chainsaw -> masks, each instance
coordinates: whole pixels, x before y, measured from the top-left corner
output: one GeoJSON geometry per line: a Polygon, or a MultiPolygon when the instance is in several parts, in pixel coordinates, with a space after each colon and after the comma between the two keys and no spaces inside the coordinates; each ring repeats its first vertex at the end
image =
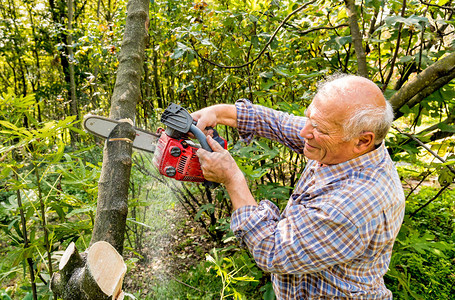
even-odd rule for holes
{"type": "MultiPolygon", "coordinates": [[[[154,133],[138,128],[134,127],[136,134],[132,147],[141,150],[155,154],[153,159],[153,163],[162,175],[181,181],[196,182],[204,182],[209,183],[204,178],[196,152],[200,147],[212,153],[212,150],[208,144],[204,133],[196,126],[197,122],[193,120],[188,111],[179,105],[171,103],[162,114],[161,118],[161,122],[168,127],[166,129],[160,128],[154,133]],[[192,133],[199,143],[195,143],[189,137],[188,133],[192,133]]],[[[95,115],[86,115],[83,121],[83,125],[86,131],[96,136],[107,139],[114,128],[121,122],[119,121],[95,115]]],[[[224,149],[228,149],[226,140],[219,136],[218,132],[212,128],[206,128],[213,130],[213,137],[224,149]]]]}

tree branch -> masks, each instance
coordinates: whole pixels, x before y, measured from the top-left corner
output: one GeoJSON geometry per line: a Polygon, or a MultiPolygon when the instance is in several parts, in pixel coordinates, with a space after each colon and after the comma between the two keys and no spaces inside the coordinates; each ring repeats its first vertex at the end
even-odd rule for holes
{"type": "Polygon", "coordinates": [[[453,7],[446,6],[442,6],[435,4],[434,4],[427,2],[421,0],[420,2],[425,5],[430,6],[436,7],[447,10],[455,11],[455,8],[453,7]]]}
{"type": "Polygon", "coordinates": [[[455,112],[452,112],[445,120],[437,124],[434,124],[434,125],[427,128],[418,133],[418,135],[425,134],[423,133],[428,133],[433,131],[439,129],[438,125],[441,123],[448,125],[454,124],[455,120],[455,112]]]}
{"type": "Polygon", "coordinates": [[[407,104],[416,104],[421,100],[432,93],[451,81],[455,76],[455,52],[452,53],[434,63],[421,72],[412,80],[407,83],[390,98],[390,102],[393,107],[397,118],[403,115],[399,113],[400,108],[407,104]]]}
{"type": "Polygon", "coordinates": [[[252,60],[241,65],[233,66],[225,66],[207,59],[200,55],[193,45],[193,43],[191,43],[191,45],[193,49],[196,53],[199,58],[208,63],[224,69],[233,69],[242,68],[254,63],[255,62],[264,54],[267,48],[271,43],[279,31],[286,23],[291,17],[305,8],[310,5],[316,2],[316,0],[313,0],[301,6],[290,13],[280,24],[275,30],[274,32],[266,44],[258,55],[257,57],[252,60]]]}
{"type": "Polygon", "coordinates": [[[427,206],[432,202],[438,198],[450,185],[450,183],[446,184],[448,185],[443,186],[433,198],[428,201],[422,206],[416,210],[412,213],[411,213],[409,217],[413,217],[420,211],[427,206]]]}
{"type": "MultiPolygon", "coordinates": [[[[410,108],[411,108],[418,104],[424,99],[429,96],[440,88],[454,78],[455,74],[455,68],[453,74],[449,74],[448,76],[444,76],[437,79],[431,84],[425,87],[418,93],[407,102],[406,105],[410,108]],[[447,77],[451,78],[449,79],[451,80],[447,80],[447,77]]],[[[397,118],[404,114],[399,111],[397,111],[395,117],[397,118]]]]}
{"type": "Polygon", "coordinates": [[[310,28],[306,30],[300,31],[299,31],[294,32],[300,35],[305,35],[312,32],[320,30],[324,30],[324,29],[328,30],[335,29],[348,26],[348,24],[339,24],[341,25],[333,26],[323,26],[312,28],[310,28]]]}
{"type": "Polygon", "coordinates": [[[429,171],[428,171],[424,173],[419,183],[414,187],[412,187],[405,199],[406,202],[408,199],[412,194],[426,179],[427,178],[433,173],[429,171]]]}
{"type": "Polygon", "coordinates": [[[358,68],[358,74],[363,77],[368,78],[368,70],[366,61],[366,57],[362,42],[363,40],[359,27],[357,17],[355,2],[355,0],[345,0],[345,2],[349,19],[349,25],[351,33],[352,41],[353,42],[357,58],[358,68]]]}
{"type": "MultiPolygon", "coordinates": [[[[397,57],[400,45],[401,39],[401,35],[402,31],[403,23],[399,23],[398,33],[395,50],[390,64],[390,69],[387,77],[382,88],[382,91],[385,91],[389,83],[393,73],[393,71],[397,57]]],[[[401,17],[404,17],[406,8],[406,0],[403,0],[402,8],[401,13],[401,17]]]]}
{"type": "MultiPolygon", "coordinates": [[[[415,137],[411,134],[404,132],[398,128],[394,126],[391,127],[396,130],[401,134],[405,135],[415,141],[421,146],[429,152],[435,157],[443,163],[446,163],[446,161],[436,153],[433,151],[421,141],[417,138],[415,137]]],[[[452,166],[448,165],[444,165],[454,174],[455,174],[455,170],[452,166]]]]}

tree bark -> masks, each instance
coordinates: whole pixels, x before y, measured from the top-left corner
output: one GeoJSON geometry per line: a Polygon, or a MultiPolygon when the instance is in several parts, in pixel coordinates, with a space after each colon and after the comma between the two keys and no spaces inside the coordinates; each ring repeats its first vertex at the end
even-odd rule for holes
{"type": "Polygon", "coordinates": [[[148,34],[146,28],[148,21],[148,17],[149,1],[141,0],[130,0],[128,3],[127,14],[127,18],[122,46],[119,58],[119,66],[111,103],[110,117],[115,119],[128,118],[134,121],[136,109],[136,104],[141,97],[140,88],[140,84],[143,67],[145,46],[148,34]]]}
{"type": "MultiPolygon", "coordinates": [[[[129,122],[122,122],[115,128],[106,142],[103,158],[103,163],[99,185],[97,209],[94,227],[91,241],[91,245],[99,241],[108,241],[122,255],[128,208],[128,192],[131,167],[132,142],[136,134],[129,122]]],[[[148,0],[129,0],[127,7],[127,17],[123,42],[119,58],[119,66],[111,103],[110,117],[114,119],[125,119],[134,120],[137,102],[140,98],[140,86],[147,35],[146,26],[148,22],[148,0]]]]}
{"type": "Polygon", "coordinates": [[[399,118],[403,115],[399,110],[405,105],[412,107],[437,90],[451,81],[455,76],[455,51],[425,69],[413,79],[407,83],[390,98],[390,102],[394,109],[395,113],[395,118],[399,118]]]}
{"type": "Polygon", "coordinates": [[[108,241],[122,255],[127,213],[128,215],[128,198],[129,182],[131,167],[132,143],[135,137],[135,132],[130,123],[126,122],[122,122],[114,128],[106,142],[103,155],[103,164],[98,186],[98,200],[94,227],[91,240],[91,244],[100,241],[108,241]]]}
{"type": "Polygon", "coordinates": [[[355,4],[355,0],[345,0],[346,7],[349,20],[349,24],[352,40],[355,50],[357,59],[358,67],[358,75],[362,76],[366,78],[369,78],[368,74],[368,70],[366,60],[366,56],[362,41],[363,41],[362,35],[359,28],[357,14],[355,4]]]}

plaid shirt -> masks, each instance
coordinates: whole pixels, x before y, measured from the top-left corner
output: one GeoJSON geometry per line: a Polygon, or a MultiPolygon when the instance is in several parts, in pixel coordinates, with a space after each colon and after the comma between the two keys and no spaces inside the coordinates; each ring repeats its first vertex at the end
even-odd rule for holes
{"type": "MultiPolygon", "coordinates": [[[[321,167],[319,163],[310,160],[302,174],[286,207],[281,216],[277,207],[268,200],[261,201],[258,207],[245,206],[238,209],[232,214],[231,228],[235,234],[249,249],[259,267],[271,273],[274,289],[278,299],[392,299],[392,294],[384,285],[383,276],[387,271],[391,256],[393,244],[403,219],[405,202],[400,179],[383,143],[380,147],[360,157],[335,165],[321,167]]],[[[260,106],[253,105],[246,100],[240,100],[236,103],[237,111],[238,130],[243,139],[248,142],[256,135],[279,141],[296,152],[303,153],[304,139],[298,135],[304,125],[306,118],[291,115],[260,106]]]]}

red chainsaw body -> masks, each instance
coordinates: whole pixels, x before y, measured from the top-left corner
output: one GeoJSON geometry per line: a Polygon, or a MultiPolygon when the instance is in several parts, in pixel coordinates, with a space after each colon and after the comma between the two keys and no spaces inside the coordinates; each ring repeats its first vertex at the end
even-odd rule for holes
{"type": "MultiPolygon", "coordinates": [[[[174,138],[162,131],[161,136],[157,143],[153,162],[158,169],[160,174],[180,181],[201,182],[205,182],[198,157],[196,152],[200,147],[192,142],[193,141],[183,138],[174,138]]],[[[227,143],[224,143],[226,150],[227,143]]]]}

